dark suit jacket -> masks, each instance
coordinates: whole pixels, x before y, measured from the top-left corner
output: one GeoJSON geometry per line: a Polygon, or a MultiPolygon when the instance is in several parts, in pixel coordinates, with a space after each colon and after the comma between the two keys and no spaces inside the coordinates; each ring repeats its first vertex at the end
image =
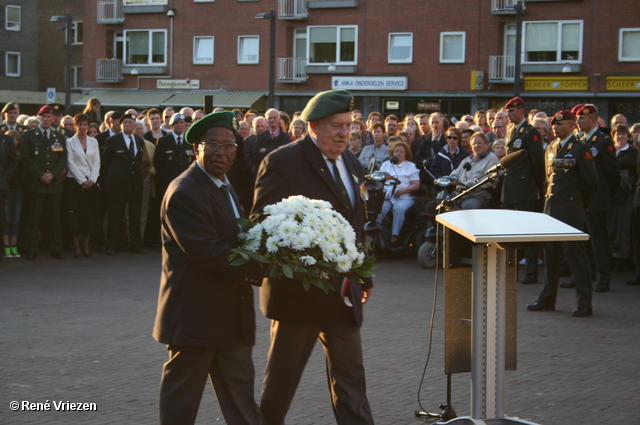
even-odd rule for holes
{"type": "Polygon", "coordinates": [[[583,230],[585,221],[585,211],[595,193],[598,182],[598,177],[594,162],[589,148],[577,140],[575,136],[572,136],[563,148],[559,150],[560,141],[551,142],[546,150],[546,168],[547,184],[546,199],[544,209],[545,213],[579,230],[583,230]],[[561,163],[569,163],[568,167],[560,167],[555,159],[559,159],[561,163]]]}
{"type": "Polygon", "coordinates": [[[620,165],[615,153],[615,147],[610,137],[598,129],[589,140],[584,140],[584,142],[591,151],[598,175],[598,185],[597,190],[589,206],[589,211],[600,212],[605,212],[610,211],[613,203],[613,198],[617,193],[620,182],[620,165]]]}
{"type": "Polygon", "coordinates": [[[108,128],[107,130],[101,133],[100,133],[95,137],[98,142],[100,149],[101,153],[103,152],[105,147],[106,141],[108,138],[112,137],[110,132],[108,128]]]}
{"type": "Polygon", "coordinates": [[[105,147],[101,159],[101,169],[100,174],[104,179],[106,191],[121,192],[142,192],[142,175],[141,168],[143,144],[145,142],[139,137],[132,134],[137,146],[135,157],[132,157],[124,138],[124,133],[119,133],[106,140],[105,147]]]}
{"type": "MultiPolygon", "coordinates": [[[[320,151],[311,138],[307,135],[304,139],[293,142],[273,152],[263,160],[257,177],[253,214],[262,214],[264,207],[276,203],[289,196],[302,195],[312,199],[320,199],[330,202],[336,211],[347,217],[348,211],[337,185],[320,151]]],[[[285,322],[306,326],[322,326],[336,314],[351,314],[355,324],[359,326],[362,322],[361,284],[351,284],[349,296],[354,308],[347,308],[340,296],[340,287],[326,294],[321,290],[312,286],[308,292],[304,289],[301,282],[285,278],[281,279],[264,279],[260,293],[261,297],[260,301],[261,309],[266,317],[285,322]]],[[[357,240],[364,241],[365,205],[360,196],[360,190],[352,179],[344,184],[354,184],[356,202],[354,210],[354,217],[351,223],[356,233],[357,240]]],[[[362,168],[356,157],[347,150],[341,155],[350,173],[363,183],[364,177],[362,168]]],[[[364,288],[372,287],[371,280],[367,278],[364,288]]]]}
{"type": "Polygon", "coordinates": [[[67,159],[66,138],[60,133],[53,131],[53,135],[55,142],[50,141],[41,132],[39,128],[23,132],[23,139],[19,146],[20,156],[20,161],[25,169],[24,188],[26,192],[46,194],[62,194],[63,188],[63,180],[61,174],[63,170],[67,167],[67,159]],[[55,178],[48,184],[41,183],[40,178],[46,173],[51,173],[55,178]],[[62,151],[57,151],[51,150],[56,141],[62,147],[62,151]]]}
{"type": "Polygon", "coordinates": [[[516,132],[515,127],[507,137],[506,154],[510,154],[523,149],[528,151],[528,156],[524,160],[510,168],[504,173],[502,191],[502,202],[506,204],[520,204],[537,202],[543,193],[544,183],[544,151],[542,143],[542,137],[536,128],[526,121],[516,132]]]}
{"type": "Polygon", "coordinates": [[[156,172],[155,180],[157,193],[161,196],[163,195],[171,181],[187,169],[192,162],[194,153],[193,146],[184,142],[184,133],[182,136],[182,143],[179,147],[172,132],[167,135],[159,139],[153,158],[153,161],[156,172]]]}
{"type": "MultiPolygon", "coordinates": [[[[207,175],[194,163],[171,183],[162,202],[161,213],[163,248],[163,264],[157,313],[153,336],[160,343],[187,346],[225,347],[239,344],[253,345],[255,336],[255,317],[252,284],[259,285],[263,273],[257,262],[250,262],[243,266],[231,266],[227,258],[233,248],[238,246],[236,221],[230,206],[222,192],[207,175]]],[[[236,204],[240,206],[236,193],[232,191],[236,204]]]]}

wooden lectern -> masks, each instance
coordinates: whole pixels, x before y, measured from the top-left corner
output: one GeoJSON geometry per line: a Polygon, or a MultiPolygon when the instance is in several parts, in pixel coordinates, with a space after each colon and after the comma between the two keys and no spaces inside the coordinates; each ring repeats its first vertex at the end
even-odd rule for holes
{"type": "Polygon", "coordinates": [[[445,238],[445,373],[471,372],[471,416],[452,419],[443,423],[461,425],[496,425],[519,424],[537,425],[532,422],[504,416],[504,375],[506,369],[515,369],[516,321],[516,288],[517,262],[512,252],[516,248],[536,247],[547,241],[573,241],[588,240],[589,235],[545,214],[510,210],[479,209],[449,212],[437,216],[436,220],[446,227],[445,238]],[[447,297],[454,301],[447,304],[447,297]]]}

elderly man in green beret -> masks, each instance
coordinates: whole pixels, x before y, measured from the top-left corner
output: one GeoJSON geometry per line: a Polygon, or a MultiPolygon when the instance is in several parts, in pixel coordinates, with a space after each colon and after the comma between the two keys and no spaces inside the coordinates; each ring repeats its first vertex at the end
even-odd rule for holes
{"type": "Polygon", "coordinates": [[[18,131],[20,134],[30,129],[29,127],[21,125],[17,121],[17,119],[20,115],[20,111],[19,106],[16,102],[8,102],[2,110],[2,114],[4,122],[0,127],[0,133],[4,134],[6,131],[13,130],[18,131]]]}
{"type": "MultiPolygon", "coordinates": [[[[260,292],[260,307],[265,316],[271,319],[271,344],[265,373],[261,403],[264,425],[282,425],[308,359],[317,339],[322,342],[327,359],[327,371],[335,419],[339,425],[357,425],[374,424],[367,396],[360,336],[363,305],[371,294],[372,282],[366,278],[364,284],[351,284],[340,290],[325,292],[313,286],[306,292],[301,282],[275,278],[264,279],[260,292]]],[[[300,118],[309,122],[309,135],[272,152],[261,163],[256,183],[253,214],[262,215],[265,207],[293,195],[299,195],[327,201],[352,224],[359,241],[364,241],[365,206],[360,189],[364,179],[363,170],[357,158],[346,148],[352,120],[353,97],[347,90],[333,90],[318,94],[308,103],[300,118]]],[[[334,282],[334,287],[341,288],[341,282],[334,282]]]]}
{"type": "Polygon", "coordinates": [[[252,286],[261,284],[262,270],[255,260],[238,267],[230,265],[227,260],[232,248],[238,247],[238,227],[235,219],[243,216],[243,211],[237,195],[226,176],[235,158],[237,146],[237,120],[230,110],[206,116],[191,126],[184,140],[194,146],[196,161],[186,170],[170,183],[162,202],[161,211],[163,250],[163,264],[157,313],[153,335],[156,340],[167,345],[170,360],[164,365],[160,393],[160,424],[193,424],[196,418],[206,379],[210,378],[227,424],[256,425],[261,424],[261,414],[254,397],[254,368],[251,351],[255,340],[255,317],[252,286]]]}

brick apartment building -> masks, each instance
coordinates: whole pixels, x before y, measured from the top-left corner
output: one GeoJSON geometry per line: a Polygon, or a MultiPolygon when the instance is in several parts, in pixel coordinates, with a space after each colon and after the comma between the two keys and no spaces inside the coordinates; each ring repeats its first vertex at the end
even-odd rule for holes
{"type": "MultiPolygon", "coordinates": [[[[79,0],[83,5],[82,97],[74,102],[79,109],[89,97],[98,97],[107,108],[184,106],[203,107],[204,95],[213,94],[214,106],[266,109],[270,70],[270,19],[256,19],[257,15],[275,11],[275,106],[290,113],[301,109],[315,92],[345,86],[356,95],[356,106],[366,113],[375,109],[389,115],[440,110],[453,116],[501,105],[514,94],[516,19],[513,0],[460,0],[455,2],[366,0],[79,0]]],[[[527,0],[522,18],[522,61],[520,94],[530,106],[551,112],[579,103],[596,103],[605,117],[622,112],[633,122],[640,121],[640,15],[633,10],[638,0],[542,0],[527,0]]],[[[40,66],[47,52],[41,52],[40,66]]]]}

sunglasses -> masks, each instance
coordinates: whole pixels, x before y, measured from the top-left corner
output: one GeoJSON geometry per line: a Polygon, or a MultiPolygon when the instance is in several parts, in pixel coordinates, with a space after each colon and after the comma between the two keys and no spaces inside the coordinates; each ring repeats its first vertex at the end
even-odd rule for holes
{"type": "Polygon", "coordinates": [[[447,136],[446,138],[450,140],[457,140],[460,139],[456,136],[447,136]]]}
{"type": "Polygon", "coordinates": [[[473,122],[475,120],[471,119],[465,119],[465,121],[469,122],[473,122]]]}

